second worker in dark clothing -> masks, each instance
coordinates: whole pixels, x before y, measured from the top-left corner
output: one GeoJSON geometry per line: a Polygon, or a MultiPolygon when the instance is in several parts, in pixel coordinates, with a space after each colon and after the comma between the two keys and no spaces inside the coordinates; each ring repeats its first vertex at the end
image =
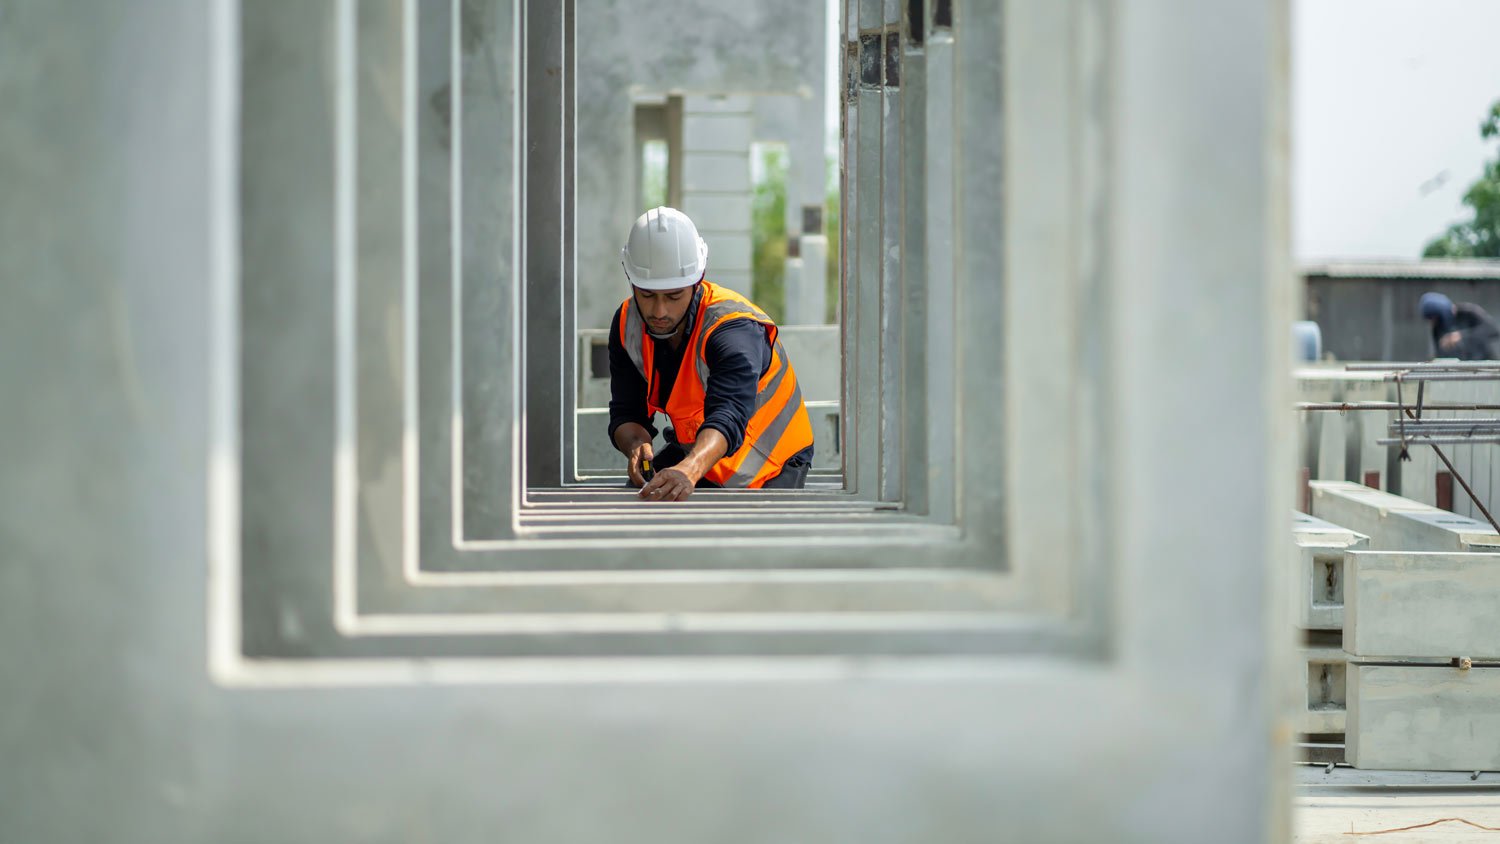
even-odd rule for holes
{"type": "Polygon", "coordinates": [[[1444,358],[1456,358],[1460,360],[1493,360],[1497,358],[1497,349],[1500,345],[1500,325],[1480,306],[1470,303],[1455,304],[1445,295],[1430,291],[1421,297],[1419,309],[1422,317],[1430,322],[1434,356],[1444,358]]]}
{"type": "Polygon", "coordinates": [[[707,248],[688,217],[671,208],[656,208],[637,219],[621,257],[632,292],[614,315],[609,334],[611,385],[609,437],[626,458],[631,483],[642,487],[641,497],[648,500],[684,500],[696,485],[736,488],[801,488],[813,456],[812,431],[794,369],[778,339],[779,329],[763,311],[742,296],[705,280],[707,248]],[[656,412],[669,416],[668,445],[657,455],[653,451],[656,412]]]}

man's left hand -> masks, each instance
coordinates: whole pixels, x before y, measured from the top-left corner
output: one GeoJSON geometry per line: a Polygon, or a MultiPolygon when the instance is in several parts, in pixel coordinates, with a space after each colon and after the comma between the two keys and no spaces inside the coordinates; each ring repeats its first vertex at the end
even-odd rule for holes
{"type": "Polygon", "coordinates": [[[639,499],[649,501],[686,501],[695,489],[695,482],[684,470],[674,467],[658,470],[652,480],[644,486],[638,494],[639,499]]]}
{"type": "Polygon", "coordinates": [[[1461,339],[1461,333],[1457,331],[1452,331],[1440,338],[1439,345],[1442,350],[1446,351],[1450,351],[1454,349],[1458,346],[1461,339]]]}

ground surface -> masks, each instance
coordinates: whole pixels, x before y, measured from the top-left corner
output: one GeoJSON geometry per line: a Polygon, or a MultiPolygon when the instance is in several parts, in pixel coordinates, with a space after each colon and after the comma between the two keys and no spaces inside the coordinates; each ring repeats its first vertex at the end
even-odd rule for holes
{"type": "Polygon", "coordinates": [[[1468,774],[1433,774],[1390,772],[1357,772],[1343,767],[1327,773],[1321,766],[1298,767],[1293,841],[1302,844],[1329,842],[1500,842],[1500,774],[1486,773],[1473,780],[1468,774]],[[1402,829],[1445,819],[1462,819],[1496,830],[1488,831],[1452,820],[1412,829],[1402,829]]]}

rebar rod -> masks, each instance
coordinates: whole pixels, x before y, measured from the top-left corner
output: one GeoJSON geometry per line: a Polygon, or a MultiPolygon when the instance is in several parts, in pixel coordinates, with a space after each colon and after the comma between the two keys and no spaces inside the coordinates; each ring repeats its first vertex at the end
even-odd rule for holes
{"type": "MultiPolygon", "coordinates": [[[[1404,427],[1409,430],[1413,429],[1441,427],[1446,428],[1480,428],[1500,426],[1500,421],[1492,420],[1456,418],[1411,420],[1404,427]]],[[[1395,422],[1390,423],[1393,427],[1395,422]]]]}
{"type": "Polygon", "coordinates": [[[1386,373],[1383,380],[1390,381],[1500,381],[1500,370],[1489,370],[1487,371],[1395,371],[1386,373]]]}
{"type": "MultiPolygon", "coordinates": [[[[1366,402],[1299,402],[1294,405],[1294,409],[1300,411],[1335,411],[1339,412],[1356,411],[1397,411],[1402,408],[1396,403],[1388,401],[1370,401],[1366,402]]],[[[1423,413],[1450,411],[1500,410],[1500,404],[1474,404],[1446,403],[1436,404],[1428,403],[1423,406],[1423,413]]]]}
{"type": "MultiPolygon", "coordinates": [[[[1428,444],[1445,466],[1453,478],[1457,480],[1467,494],[1494,529],[1500,534],[1500,525],[1474,492],[1462,474],[1458,471],[1438,444],[1428,444]]],[[[1414,419],[1415,416],[1410,409],[1403,408],[1404,413],[1414,419]]]]}
{"type": "Polygon", "coordinates": [[[1345,365],[1345,371],[1358,372],[1372,372],[1404,370],[1409,371],[1439,370],[1470,371],[1500,370],[1500,361],[1475,361],[1461,362],[1457,361],[1441,362],[1428,362],[1353,363],[1345,365]]]}
{"type": "Polygon", "coordinates": [[[1404,439],[1399,436],[1377,439],[1374,444],[1383,446],[1396,445],[1424,445],[1443,444],[1452,445],[1491,444],[1500,443],[1500,432],[1470,437],[1457,435],[1441,434],[1434,435],[1408,434],[1404,439]]]}

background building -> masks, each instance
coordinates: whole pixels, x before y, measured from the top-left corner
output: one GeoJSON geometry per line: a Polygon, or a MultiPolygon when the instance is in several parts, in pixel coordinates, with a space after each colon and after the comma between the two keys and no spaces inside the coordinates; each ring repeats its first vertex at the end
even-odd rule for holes
{"type": "Polygon", "coordinates": [[[578,327],[605,328],[626,290],[618,255],[629,225],[651,202],[644,184],[648,142],[658,142],[665,147],[665,202],[690,214],[710,244],[710,279],[749,295],[751,291],[751,154],[754,143],[784,143],[788,157],[786,234],[801,233],[803,206],[823,209],[826,179],[825,59],[828,45],[825,4],[803,0],[765,0],[729,3],[700,0],[664,3],[600,0],[578,17],[577,259],[578,327]]]}

